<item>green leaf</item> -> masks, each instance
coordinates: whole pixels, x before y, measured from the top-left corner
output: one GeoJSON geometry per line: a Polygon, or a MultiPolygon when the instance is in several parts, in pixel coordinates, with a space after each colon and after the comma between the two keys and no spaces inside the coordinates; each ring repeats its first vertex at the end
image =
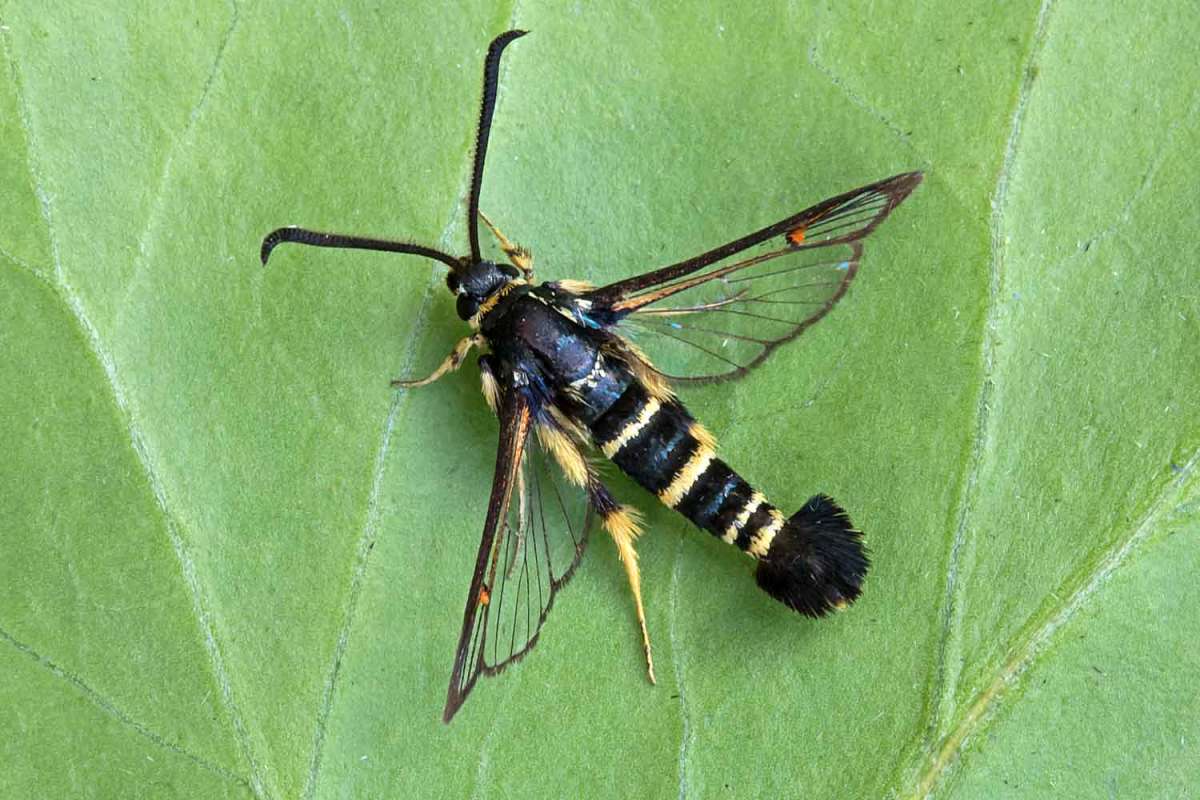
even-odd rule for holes
{"type": "Polygon", "coordinates": [[[0,5],[0,443],[0,711],[3,796],[375,797],[382,796],[1183,796],[1200,766],[1198,663],[1200,492],[1200,306],[1195,255],[1200,218],[1196,8],[1054,2],[696,6],[403,8],[352,1],[308,6],[200,0],[187,8],[0,5]],[[756,589],[743,558],[663,509],[626,480],[615,487],[649,513],[639,552],[660,685],[647,685],[625,580],[610,543],[597,536],[532,655],[497,679],[482,681],[450,727],[439,721],[494,457],[496,426],[479,397],[473,365],[422,391],[390,392],[388,378],[425,373],[463,332],[435,265],[399,256],[282,247],[264,272],[256,257],[261,235],[281,224],[399,237],[463,252],[463,209],[483,53],[490,38],[510,26],[532,30],[507,53],[482,205],[505,231],[533,249],[541,275],[607,281],[690,255],[844,190],[907,169],[926,169],[926,182],[872,239],[859,280],[835,313],[741,384],[688,392],[686,402],[721,438],[723,456],[787,510],[818,490],[835,495],[867,534],[875,562],[863,600],[833,620],[801,620],[756,589]]]}

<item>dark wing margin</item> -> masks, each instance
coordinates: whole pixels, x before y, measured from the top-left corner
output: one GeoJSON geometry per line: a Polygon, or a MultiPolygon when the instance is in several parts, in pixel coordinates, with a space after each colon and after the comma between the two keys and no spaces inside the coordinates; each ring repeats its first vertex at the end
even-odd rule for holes
{"type": "Polygon", "coordinates": [[[468,597],[448,691],[443,721],[450,722],[481,675],[495,675],[526,654],[536,643],[555,596],[573,574],[585,548],[592,515],[584,491],[572,486],[530,433],[536,412],[522,391],[509,389],[502,393],[500,442],[487,514],[468,597]]]}
{"type": "Polygon", "coordinates": [[[658,370],[675,381],[697,383],[716,382],[744,376],[779,346],[791,340],[825,316],[844,295],[857,272],[865,238],[921,183],[921,172],[902,174],[838,195],[779,222],[687,260],[593,290],[584,296],[599,314],[646,351],[658,370]]]}

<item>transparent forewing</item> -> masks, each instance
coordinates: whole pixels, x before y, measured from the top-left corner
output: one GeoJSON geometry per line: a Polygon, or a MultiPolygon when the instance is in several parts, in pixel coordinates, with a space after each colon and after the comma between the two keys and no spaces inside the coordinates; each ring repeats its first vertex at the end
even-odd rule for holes
{"type": "Polygon", "coordinates": [[[830,199],[764,229],[683,262],[595,290],[590,298],[621,316],[620,330],[647,353],[658,369],[675,380],[698,382],[725,380],[743,375],[767,357],[773,349],[794,338],[821,318],[843,297],[857,270],[865,239],[921,180],[916,173],[897,176],[830,199]]]}
{"type": "Polygon", "coordinates": [[[498,538],[493,552],[494,576],[491,580],[491,595],[487,610],[487,634],[482,651],[484,671],[495,672],[525,654],[534,644],[556,593],[572,575],[585,547],[589,519],[586,493],[566,481],[558,467],[532,437],[509,511],[508,523],[502,541],[498,538]]]}
{"type": "Polygon", "coordinates": [[[481,562],[483,574],[477,574],[472,608],[464,628],[447,706],[447,720],[466,697],[480,674],[496,674],[533,648],[557,593],[571,577],[585,549],[592,518],[585,492],[567,481],[556,463],[544,452],[534,435],[528,437],[519,469],[514,472],[506,516],[493,537],[486,562],[481,562]]]}
{"type": "Polygon", "coordinates": [[[741,270],[700,283],[669,298],[631,313],[621,324],[622,332],[647,353],[655,367],[672,379],[681,382],[707,382],[738,377],[757,365],[776,347],[792,339],[823,317],[844,295],[857,270],[862,247],[855,243],[767,254],[741,270]]]}

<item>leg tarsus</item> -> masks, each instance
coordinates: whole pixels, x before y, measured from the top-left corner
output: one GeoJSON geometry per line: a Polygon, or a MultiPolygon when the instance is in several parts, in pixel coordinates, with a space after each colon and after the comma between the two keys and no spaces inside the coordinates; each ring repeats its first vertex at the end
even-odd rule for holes
{"type": "Polygon", "coordinates": [[[490,220],[481,210],[479,216],[497,240],[502,250],[514,266],[521,270],[527,280],[533,280],[533,258],[531,253],[524,247],[509,240],[490,220]]]}
{"type": "Polygon", "coordinates": [[[651,684],[656,684],[651,645],[646,622],[641,592],[640,573],[634,541],[639,533],[636,523],[626,507],[622,507],[604,517],[604,525],[612,537],[627,575],[633,596],[647,664],[647,674],[651,684]]]}
{"type": "Polygon", "coordinates": [[[433,373],[423,379],[413,381],[396,379],[391,381],[391,387],[411,389],[427,385],[439,379],[449,372],[457,370],[461,365],[470,349],[483,343],[482,337],[477,334],[463,338],[457,343],[452,351],[433,373]]]}

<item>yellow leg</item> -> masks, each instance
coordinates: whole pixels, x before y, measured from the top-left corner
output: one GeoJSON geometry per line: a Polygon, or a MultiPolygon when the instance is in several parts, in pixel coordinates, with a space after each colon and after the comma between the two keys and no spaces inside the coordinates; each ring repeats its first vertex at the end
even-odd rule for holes
{"type": "Polygon", "coordinates": [[[637,617],[641,632],[646,660],[649,680],[652,684],[656,684],[650,640],[648,635],[641,593],[638,559],[634,544],[635,539],[640,532],[629,508],[623,507],[604,518],[603,524],[612,537],[626,571],[634,599],[637,617]]]}
{"type": "MultiPolygon", "coordinates": [[[[506,578],[511,578],[517,564],[522,562],[523,551],[525,546],[529,520],[528,507],[528,499],[524,474],[523,464],[517,471],[517,485],[514,490],[519,502],[518,509],[518,525],[515,533],[516,537],[515,548],[511,560],[506,569],[506,578]]],[[[494,550],[493,559],[500,550],[500,540],[498,539],[494,550]]]]}
{"type": "Polygon", "coordinates": [[[424,379],[414,381],[400,380],[399,379],[391,381],[391,386],[409,389],[427,385],[437,380],[449,372],[457,370],[462,364],[465,357],[472,347],[482,345],[484,341],[482,336],[477,334],[460,340],[455,346],[453,350],[434,372],[424,379]]]}
{"type": "Polygon", "coordinates": [[[521,270],[527,280],[533,280],[533,256],[526,248],[509,240],[490,220],[481,210],[479,216],[497,240],[501,248],[512,264],[521,270]]]}

